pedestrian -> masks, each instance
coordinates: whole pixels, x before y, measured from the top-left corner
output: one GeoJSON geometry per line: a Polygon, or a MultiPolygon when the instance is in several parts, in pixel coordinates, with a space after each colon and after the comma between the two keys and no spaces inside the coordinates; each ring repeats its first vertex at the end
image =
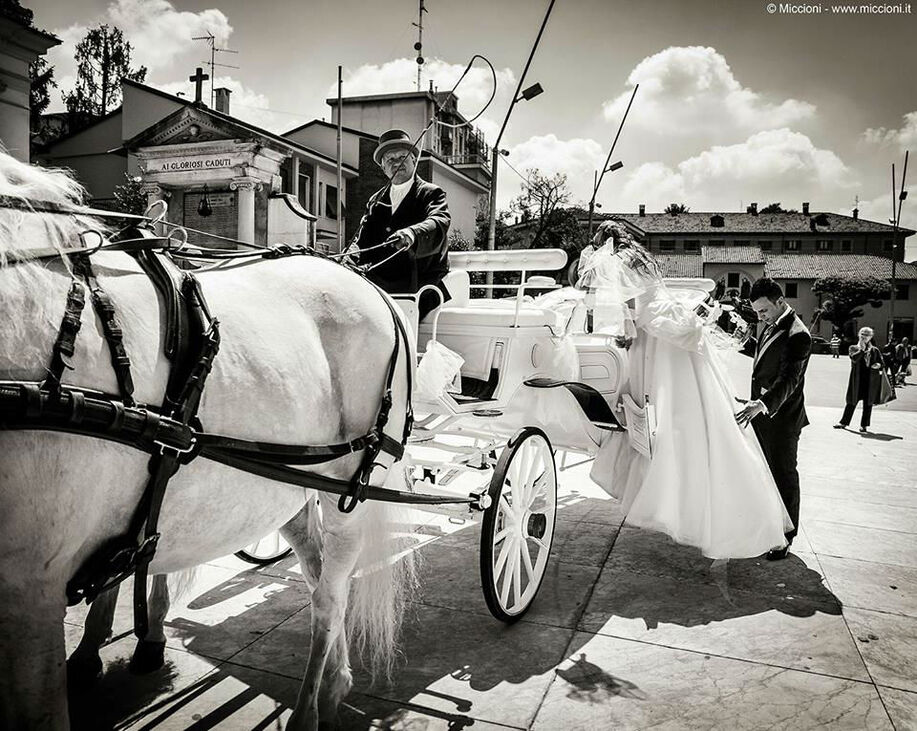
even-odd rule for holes
{"type": "Polygon", "coordinates": [[[836,359],[839,358],[839,354],[841,342],[841,340],[836,330],[835,331],[830,342],[832,357],[836,359]]]}
{"type": "Polygon", "coordinates": [[[859,339],[857,344],[850,347],[849,352],[851,367],[846,396],[846,405],[840,422],[833,426],[837,429],[844,429],[850,425],[857,402],[862,401],[862,412],[859,432],[866,433],[870,424],[871,413],[873,404],[880,400],[881,385],[884,366],[882,354],[873,342],[874,331],[869,327],[862,327],[859,332],[859,339]]]}
{"type": "Polygon", "coordinates": [[[911,346],[908,338],[904,337],[897,347],[895,354],[895,358],[897,369],[898,383],[904,386],[906,376],[910,376],[911,364],[911,346]]]}
{"type": "Polygon", "coordinates": [[[893,336],[889,338],[885,347],[881,352],[884,362],[883,367],[887,372],[890,382],[895,384],[898,370],[898,363],[896,355],[897,346],[897,342],[893,336]]]}

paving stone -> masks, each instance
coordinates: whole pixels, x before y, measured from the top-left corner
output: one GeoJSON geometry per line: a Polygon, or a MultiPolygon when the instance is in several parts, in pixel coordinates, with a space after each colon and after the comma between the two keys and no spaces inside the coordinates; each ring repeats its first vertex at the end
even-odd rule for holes
{"type": "Polygon", "coordinates": [[[885,705],[888,714],[896,729],[901,731],[917,729],[917,693],[913,693],[885,687],[878,685],[878,691],[885,705]]]}
{"type": "Polygon", "coordinates": [[[619,639],[585,634],[576,636],[570,658],[560,666],[534,726],[534,731],[584,731],[596,729],[728,729],[738,731],[761,729],[892,729],[875,687],[870,684],[739,661],[619,639]]]}
{"type": "Polygon", "coordinates": [[[846,609],[845,616],[852,634],[875,683],[917,693],[917,618],[889,614],[861,609],[846,609]]]}
{"type": "Polygon", "coordinates": [[[865,608],[890,613],[902,614],[917,618],[917,568],[911,568],[829,556],[825,555],[818,558],[831,590],[845,607],[865,608]]]}
{"type": "Polygon", "coordinates": [[[864,503],[856,499],[831,498],[807,495],[801,502],[801,523],[811,519],[836,523],[904,532],[917,533],[917,508],[881,505],[873,503],[864,503]]]}
{"type": "Polygon", "coordinates": [[[828,674],[868,682],[869,677],[836,602],[818,602],[776,587],[770,592],[754,592],[736,588],[724,575],[722,583],[697,583],[682,579],[606,570],[601,575],[579,627],[587,631],[659,645],[828,674]]]}
{"type": "Polygon", "coordinates": [[[913,534],[826,522],[819,520],[811,520],[806,523],[806,533],[816,553],[845,558],[917,568],[917,534],[913,534]]]}

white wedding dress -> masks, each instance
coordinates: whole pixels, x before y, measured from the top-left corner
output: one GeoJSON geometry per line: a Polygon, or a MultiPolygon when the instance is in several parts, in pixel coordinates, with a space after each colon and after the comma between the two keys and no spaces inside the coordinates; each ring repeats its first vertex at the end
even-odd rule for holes
{"type": "Polygon", "coordinates": [[[634,254],[626,248],[615,253],[609,243],[581,264],[582,282],[594,290],[594,332],[633,338],[629,353],[629,392],[636,403],[642,405],[646,395],[655,409],[657,427],[651,461],[636,451],[625,436],[613,433],[600,448],[591,471],[592,479],[623,504],[628,524],[664,532],[678,542],[697,547],[709,558],[748,558],[786,544],[784,534],[792,525],[753,429],[740,427],[735,420],[736,402],[715,343],[692,305],[668,288],[657,273],[632,265],[634,254]]]}

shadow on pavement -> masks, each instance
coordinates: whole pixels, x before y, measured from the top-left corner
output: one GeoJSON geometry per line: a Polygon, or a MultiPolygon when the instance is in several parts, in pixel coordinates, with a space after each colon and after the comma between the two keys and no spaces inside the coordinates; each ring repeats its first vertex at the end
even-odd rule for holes
{"type": "Polygon", "coordinates": [[[874,432],[859,433],[862,438],[886,442],[894,441],[903,439],[903,436],[874,432]]]}

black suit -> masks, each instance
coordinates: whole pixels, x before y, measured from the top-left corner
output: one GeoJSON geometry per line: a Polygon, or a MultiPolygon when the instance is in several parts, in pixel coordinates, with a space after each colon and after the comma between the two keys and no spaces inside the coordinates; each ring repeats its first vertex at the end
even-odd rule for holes
{"type": "MultiPolygon", "coordinates": [[[[450,297],[441,282],[448,270],[448,247],[447,234],[451,221],[444,190],[419,178],[415,175],[413,184],[393,214],[388,185],[378,191],[369,199],[354,245],[362,250],[380,244],[396,231],[408,228],[413,231],[415,238],[414,245],[368,273],[369,279],[389,293],[413,293],[426,284],[438,285],[446,300],[450,297]]],[[[360,264],[375,264],[392,255],[394,248],[383,247],[360,253],[360,264]]],[[[421,319],[439,303],[434,293],[427,293],[430,297],[422,297],[420,304],[421,319]]]]}
{"type": "Polygon", "coordinates": [[[751,393],[753,399],[760,399],[767,409],[767,413],[758,415],[752,423],[794,527],[786,536],[791,541],[798,531],[800,494],[797,461],[798,443],[801,431],[808,423],[804,400],[804,377],[811,349],[811,337],[807,328],[791,309],[775,325],[764,332],[760,343],[754,338],[750,339],[742,353],[755,358],[752,376],[751,393]]]}

